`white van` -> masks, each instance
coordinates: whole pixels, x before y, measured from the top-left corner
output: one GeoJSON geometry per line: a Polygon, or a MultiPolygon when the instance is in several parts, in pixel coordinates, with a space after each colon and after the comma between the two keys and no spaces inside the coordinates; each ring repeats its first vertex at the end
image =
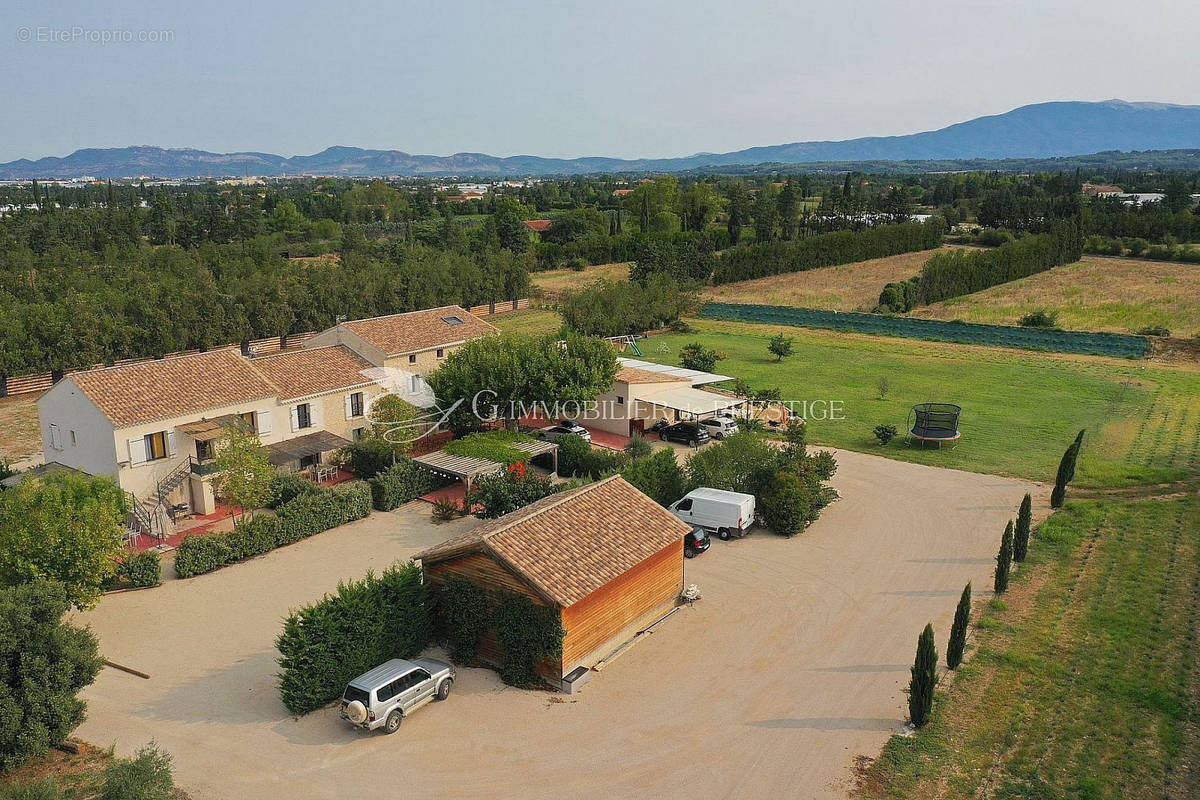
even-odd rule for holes
{"type": "Polygon", "coordinates": [[[670,511],[686,523],[716,532],[721,540],[727,540],[733,536],[742,536],[747,533],[754,520],[756,506],[754,495],[710,488],[699,488],[692,491],[669,507],[670,511]]]}

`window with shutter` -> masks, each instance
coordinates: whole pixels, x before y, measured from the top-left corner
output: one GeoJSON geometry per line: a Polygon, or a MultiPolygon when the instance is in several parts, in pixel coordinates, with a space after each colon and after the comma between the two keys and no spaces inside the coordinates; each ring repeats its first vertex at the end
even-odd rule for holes
{"type": "Polygon", "coordinates": [[[132,438],[128,440],[129,459],[131,467],[147,462],[147,454],[145,437],[139,437],[137,438],[132,438]]]}
{"type": "Polygon", "coordinates": [[[61,433],[58,424],[51,423],[49,426],[49,437],[51,449],[62,450],[61,433]]]}
{"type": "Polygon", "coordinates": [[[271,433],[272,429],[271,422],[271,414],[270,409],[256,412],[255,419],[255,429],[257,433],[261,435],[271,433]]]}

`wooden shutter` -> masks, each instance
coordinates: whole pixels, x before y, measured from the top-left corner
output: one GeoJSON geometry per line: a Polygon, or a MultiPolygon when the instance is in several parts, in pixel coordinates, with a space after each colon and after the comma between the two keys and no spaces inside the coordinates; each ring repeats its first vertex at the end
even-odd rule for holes
{"type": "Polygon", "coordinates": [[[290,409],[290,415],[291,431],[295,432],[299,430],[299,426],[298,407],[293,405],[290,409]]]}
{"type": "Polygon", "coordinates": [[[49,426],[49,433],[50,447],[57,450],[62,450],[61,433],[58,424],[51,423],[49,426]]]}
{"type": "Polygon", "coordinates": [[[344,399],[345,419],[350,420],[353,416],[353,404],[352,402],[353,394],[347,394],[344,399]]]}
{"type": "Polygon", "coordinates": [[[128,446],[131,466],[135,466],[147,462],[147,457],[146,442],[144,437],[138,437],[128,439],[128,446]]]}
{"type": "Polygon", "coordinates": [[[174,457],[177,453],[176,431],[171,430],[167,435],[167,455],[170,457],[174,457]]]}
{"type": "Polygon", "coordinates": [[[314,428],[323,428],[323,412],[324,398],[319,398],[315,401],[309,403],[309,412],[310,426],[314,428]]]}
{"type": "Polygon", "coordinates": [[[271,414],[270,410],[256,411],[256,431],[259,435],[268,434],[272,432],[271,423],[271,414]]]}

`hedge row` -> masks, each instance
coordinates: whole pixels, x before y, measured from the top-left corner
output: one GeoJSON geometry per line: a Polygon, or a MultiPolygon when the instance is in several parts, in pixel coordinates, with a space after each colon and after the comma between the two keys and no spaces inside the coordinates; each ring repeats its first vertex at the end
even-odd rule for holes
{"type": "Polygon", "coordinates": [[[712,283],[721,284],[841,264],[935,248],[941,245],[944,223],[937,217],[924,223],[910,222],[879,226],[858,231],[837,231],[792,241],[780,241],[735,247],[719,253],[712,283]]]}
{"type": "Polygon", "coordinates": [[[403,459],[386,469],[381,471],[368,481],[371,489],[374,507],[379,510],[392,510],[437,488],[440,481],[430,473],[417,468],[412,459],[403,459]]]}
{"type": "Polygon", "coordinates": [[[919,275],[907,281],[887,284],[881,292],[879,304],[881,310],[903,313],[918,305],[924,305],[972,293],[1048,270],[1053,267],[1078,261],[1082,254],[1082,241],[1075,223],[1065,220],[1056,223],[1054,232],[1027,236],[987,250],[958,250],[934,254],[925,264],[919,275]]]}
{"type": "Polygon", "coordinates": [[[258,516],[239,524],[230,533],[186,536],[176,550],[175,569],[181,579],[203,574],[252,556],[258,555],[368,515],[372,507],[372,490],[365,482],[357,481],[329,488],[315,487],[315,491],[302,493],[277,507],[275,516],[258,516]]]}
{"type": "Polygon", "coordinates": [[[390,568],[378,577],[369,572],[363,580],[339,585],[337,593],[292,613],[285,622],[283,631],[276,641],[281,669],[279,688],[282,701],[292,713],[305,714],[339,697],[351,679],[391,659],[413,657],[427,645],[430,633],[427,590],[419,567],[409,564],[390,568]]]}

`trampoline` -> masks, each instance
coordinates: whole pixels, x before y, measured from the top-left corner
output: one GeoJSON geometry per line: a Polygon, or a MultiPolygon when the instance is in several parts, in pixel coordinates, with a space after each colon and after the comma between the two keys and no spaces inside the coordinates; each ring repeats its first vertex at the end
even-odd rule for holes
{"type": "Polygon", "coordinates": [[[926,402],[914,406],[910,412],[908,428],[910,442],[915,439],[923,445],[927,442],[936,442],[940,447],[943,442],[956,442],[960,437],[958,423],[962,407],[954,404],[926,402]]]}

